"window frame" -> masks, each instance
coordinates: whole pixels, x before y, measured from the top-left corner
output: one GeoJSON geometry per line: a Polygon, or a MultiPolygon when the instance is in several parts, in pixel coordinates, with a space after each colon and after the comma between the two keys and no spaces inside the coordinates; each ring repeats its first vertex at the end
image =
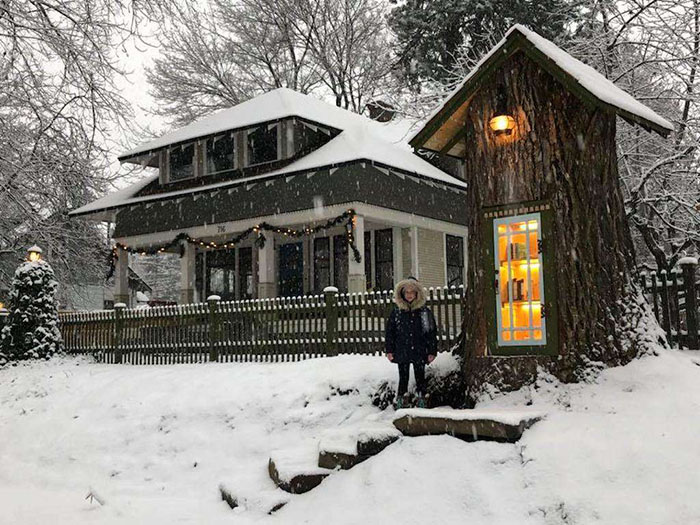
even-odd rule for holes
{"type": "Polygon", "coordinates": [[[467,258],[466,249],[466,237],[463,235],[455,235],[448,233],[444,233],[444,254],[445,276],[445,286],[449,287],[453,286],[457,287],[465,285],[466,277],[466,262],[467,258]],[[461,283],[457,285],[450,285],[449,276],[449,270],[450,266],[455,267],[458,265],[450,265],[448,258],[448,238],[461,239],[461,248],[460,252],[462,261],[461,262],[461,283]]]}
{"type": "Polygon", "coordinates": [[[282,133],[281,121],[278,121],[273,123],[262,123],[244,131],[245,135],[245,153],[246,167],[259,166],[273,162],[279,161],[282,157],[281,137],[282,133]],[[258,162],[253,162],[251,149],[250,136],[262,129],[264,126],[265,132],[269,132],[273,127],[276,131],[275,145],[276,155],[274,159],[266,160],[258,162]]]}
{"type": "Polygon", "coordinates": [[[227,132],[209,137],[203,140],[203,146],[202,150],[203,156],[203,161],[202,165],[203,169],[203,176],[214,175],[236,170],[238,162],[238,154],[237,133],[234,131],[227,131],[227,132]],[[227,138],[231,140],[233,149],[232,153],[233,161],[231,166],[223,170],[211,171],[209,169],[209,162],[210,158],[209,151],[209,143],[216,140],[217,141],[227,138]]]}
{"type": "Polygon", "coordinates": [[[167,147],[167,183],[175,183],[196,178],[197,174],[197,141],[193,141],[188,143],[184,143],[179,145],[174,145],[167,147]],[[173,158],[172,153],[175,148],[177,148],[181,151],[191,147],[193,151],[191,159],[192,172],[190,176],[173,179],[173,158]]]}

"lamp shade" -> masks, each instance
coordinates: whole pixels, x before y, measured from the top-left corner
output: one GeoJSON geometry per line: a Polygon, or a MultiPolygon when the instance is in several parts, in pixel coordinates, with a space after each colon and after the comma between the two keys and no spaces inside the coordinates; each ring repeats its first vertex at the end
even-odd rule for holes
{"type": "Polygon", "coordinates": [[[39,246],[35,245],[34,245],[28,249],[28,260],[34,262],[39,261],[41,258],[42,250],[39,246]]]}

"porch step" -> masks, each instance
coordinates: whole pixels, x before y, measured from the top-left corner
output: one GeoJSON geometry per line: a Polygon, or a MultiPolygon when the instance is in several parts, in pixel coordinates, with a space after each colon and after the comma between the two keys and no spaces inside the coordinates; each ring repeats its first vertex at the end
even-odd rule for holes
{"type": "Polygon", "coordinates": [[[532,410],[498,409],[452,409],[448,408],[430,409],[415,408],[398,410],[393,421],[394,426],[406,436],[415,436],[447,434],[470,441],[481,440],[491,440],[507,442],[514,442],[519,440],[525,430],[544,417],[544,413],[532,410]]]}

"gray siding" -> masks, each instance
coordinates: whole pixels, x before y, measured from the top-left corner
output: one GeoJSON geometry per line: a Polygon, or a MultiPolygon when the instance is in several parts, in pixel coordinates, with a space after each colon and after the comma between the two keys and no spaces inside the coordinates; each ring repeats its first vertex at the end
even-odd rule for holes
{"type": "Polygon", "coordinates": [[[465,199],[464,193],[419,182],[392,174],[387,174],[366,163],[364,168],[360,162],[333,170],[283,177],[250,184],[243,184],[220,190],[182,196],[178,198],[136,205],[120,210],[117,215],[114,237],[130,236],[225,222],[314,208],[314,197],[321,195],[325,206],[354,202],[361,202],[459,224],[466,224],[465,199]]]}

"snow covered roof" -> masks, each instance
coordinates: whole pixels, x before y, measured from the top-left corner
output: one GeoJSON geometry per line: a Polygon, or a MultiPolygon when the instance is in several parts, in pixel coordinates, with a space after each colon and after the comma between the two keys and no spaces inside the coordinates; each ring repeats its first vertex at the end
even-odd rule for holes
{"type": "Polygon", "coordinates": [[[219,111],[183,127],[165,134],[157,139],[145,142],[119,156],[119,161],[128,161],[137,156],[148,154],[165,147],[212,135],[229,130],[243,128],[266,122],[292,117],[299,117],[322,125],[340,130],[371,128],[388,140],[393,141],[392,133],[394,126],[390,123],[385,125],[358,114],[327,103],[310,95],[306,95],[287,88],[278,88],[248,100],[230,108],[219,111]]]}
{"type": "Polygon", "coordinates": [[[122,155],[120,159],[134,158],[172,144],[214,134],[223,131],[292,116],[303,118],[342,131],[323,146],[281,168],[268,172],[244,178],[231,179],[197,187],[144,195],[138,195],[145,187],[158,179],[157,175],[147,177],[132,185],[70,212],[71,216],[90,215],[99,220],[112,220],[113,211],[117,208],[141,202],[166,199],[196,192],[201,192],[292,173],[323,169],[355,161],[367,161],[456,187],[466,188],[466,182],[446,173],[414,154],[406,139],[410,132],[411,123],[404,121],[381,123],[286,88],[280,88],[223,111],[167,134],[160,138],[146,143],[122,155]]]}
{"type": "Polygon", "coordinates": [[[469,93],[482,78],[485,72],[491,64],[510,55],[516,51],[522,51],[538,61],[545,69],[556,70],[563,73],[573,81],[572,85],[582,88],[601,104],[613,110],[625,119],[657,132],[664,136],[674,129],[672,123],[665,119],[621,89],[594,69],[578,60],[545,38],[517,23],[508,31],[503,39],[482,58],[462,82],[450,94],[441,105],[431,113],[423,127],[415,132],[408,140],[413,147],[423,147],[444,121],[451,117],[445,110],[454,99],[461,99],[469,93]]]}

